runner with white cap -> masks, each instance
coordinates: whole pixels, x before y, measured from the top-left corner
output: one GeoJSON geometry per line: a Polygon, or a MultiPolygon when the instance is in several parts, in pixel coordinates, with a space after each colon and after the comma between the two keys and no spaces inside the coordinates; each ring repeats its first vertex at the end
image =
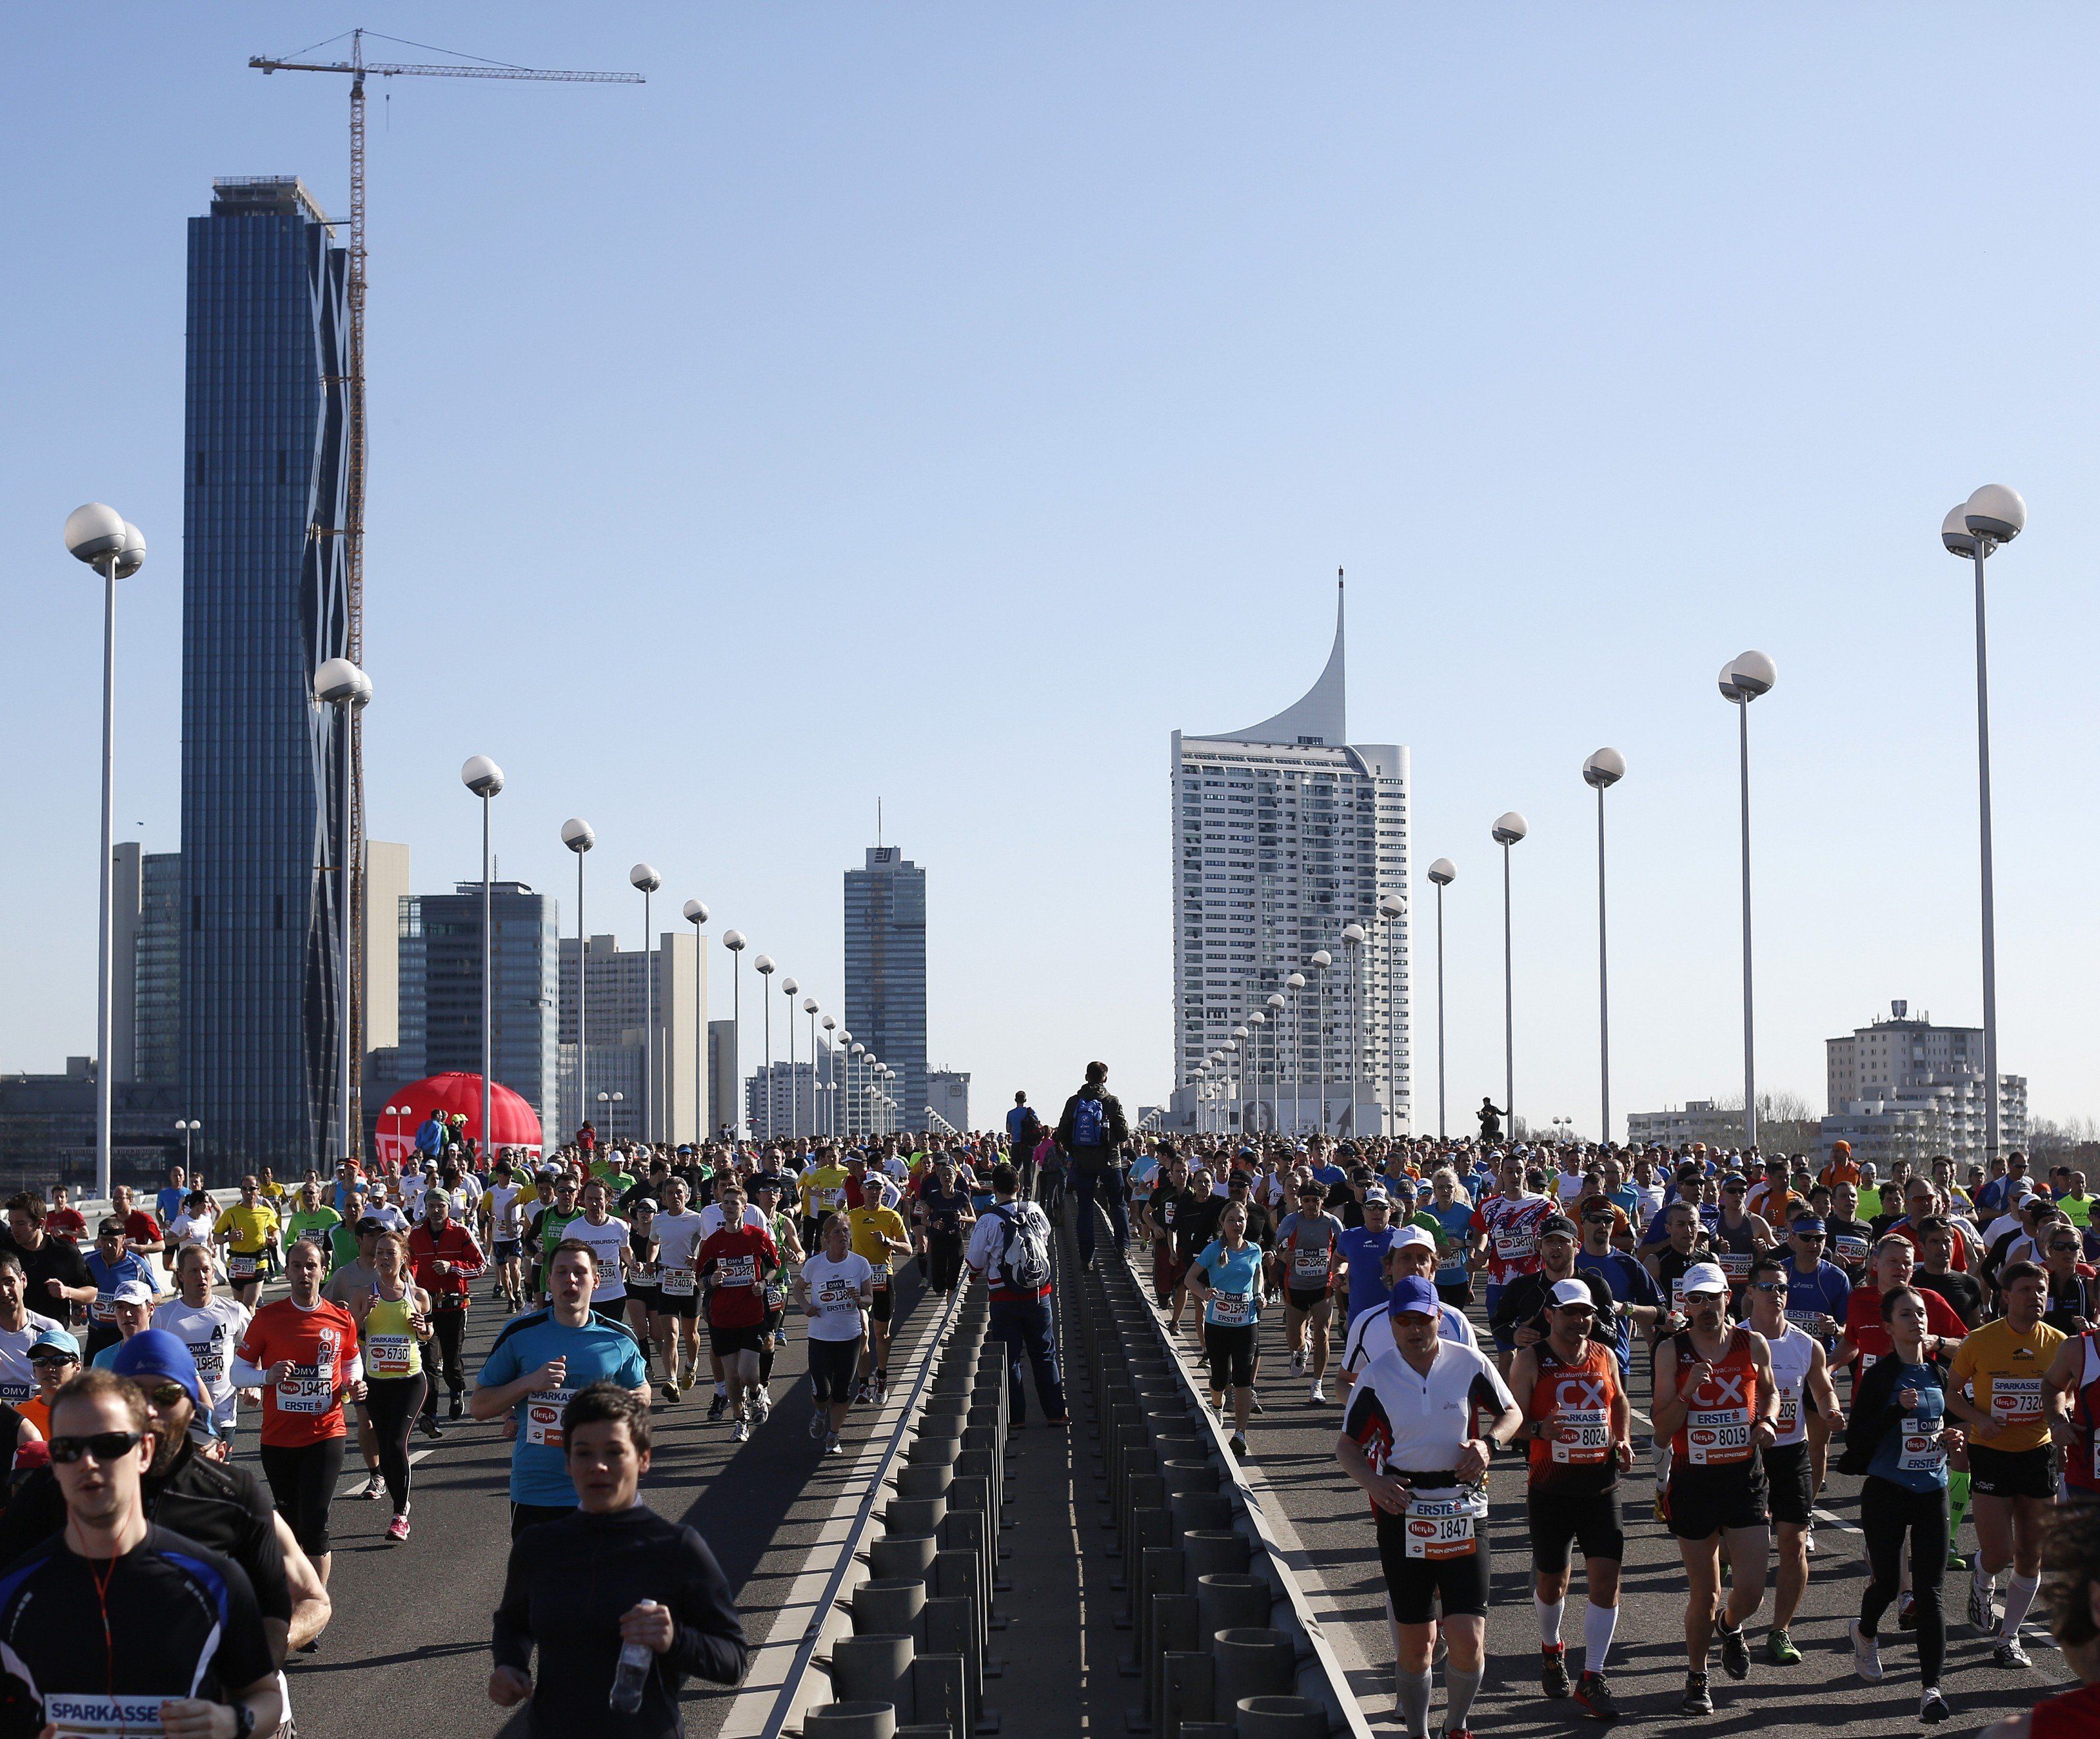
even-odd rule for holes
{"type": "MultiPolygon", "coordinates": [[[[1382,1283],[1389,1299],[1391,1288],[1400,1278],[1411,1277],[1434,1280],[1439,1256],[1434,1237],[1422,1228],[1410,1226],[1395,1233],[1383,1255],[1382,1283]]],[[[1350,1324],[1337,1375],[1338,1388],[1344,1397],[1370,1358],[1383,1351],[1390,1334],[1387,1307],[1383,1303],[1356,1315],[1350,1324]]],[[[1478,1341],[1473,1326],[1462,1310],[1442,1300],[1440,1287],[1440,1339],[1478,1349],[1478,1341]]]]}
{"type": "Polygon", "coordinates": [[[1665,1508],[1690,1582],[1685,1622],[1688,1666],[1683,1713],[1706,1715],[1714,1711],[1706,1663],[1714,1632],[1720,1632],[1724,1671],[1739,1681],[1749,1675],[1749,1656],[1743,1626],[1762,1605],[1770,1547],[1767,1482],[1761,1453],[1775,1441],[1780,1399],[1764,1336],[1729,1320],[1729,1280],[1718,1264],[1699,1263],[1682,1276],[1682,1293],[1690,1326],[1657,1345],[1654,1355],[1654,1434],[1672,1444],[1665,1508]],[[1724,1605],[1720,1591],[1720,1556],[1726,1547],[1732,1579],[1724,1605]]]}

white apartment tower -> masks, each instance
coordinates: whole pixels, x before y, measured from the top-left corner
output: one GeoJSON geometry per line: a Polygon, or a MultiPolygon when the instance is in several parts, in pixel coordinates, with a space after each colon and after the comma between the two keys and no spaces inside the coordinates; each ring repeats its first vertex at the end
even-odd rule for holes
{"type": "Polygon", "coordinates": [[[1349,744],[1346,731],[1343,602],[1339,582],[1336,633],[1324,673],[1304,697],[1276,716],[1241,730],[1171,736],[1176,1090],[1167,1126],[1374,1134],[1407,1131],[1411,1111],[1408,1009],[1409,918],[1379,916],[1381,895],[1406,897],[1409,753],[1404,746],[1349,744]],[[1242,1026],[1251,1033],[1233,1052],[1226,1044],[1242,1026]],[[1311,959],[1324,949],[1333,962],[1323,973],[1311,959]],[[1222,1051],[1227,1060],[1202,1073],[1207,1058],[1222,1051]],[[1350,925],[1362,926],[1362,942],[1344,938],[1350,925]],[[1308,982],[1295,991],[1286,982],[1295,972],[1308,982]],[[1266,1007],[1272,994],[1286,998],[1282,1010],[1266,1007]]]}

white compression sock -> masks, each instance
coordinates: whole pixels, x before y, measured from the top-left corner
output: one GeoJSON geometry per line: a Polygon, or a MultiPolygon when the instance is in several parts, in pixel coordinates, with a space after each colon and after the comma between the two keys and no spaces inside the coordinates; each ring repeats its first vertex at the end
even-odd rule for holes
{"type": "Polygon", "coordinates": [[[1551,1648],[1560,1643],[1562,1622],[1565,1603],[1564,1599],[1548,1604],[1534,1593],[1533,1602],[1538,1618],[1542,1645],[1551,1648]]]}
{"type": "Polygon", "coordinates": [[[1429,1730],[1429,1713],[1432,1692],[1431,1672],[1425,1671],[1418,1674],[1396,1668],[1396,1700],[1398,1712],[1410,1739],[1427,1739],[1429,1730]]]}
{"type": "Polygon", "coordinates": [[[1447,1665],[1446,1674],[1447,1697],[1446,1732],[1454,1732],[1466,1729],[1470,1710],[1480,1689],[1484,1675],[1484,1668],[1477,1668],[1469,1672],[1462,1672],[1447,1665]]]}
{"type": "Polygon", "coordinates": [[[2015,1573],[2009,1579],[2001,1631],[2001,1639],[2011,1639],[2016,1636],[2036,1598],[2040,1583],[2039,1577],[2026,1577],[2015,1573]]]}
{"type": "Polygon", "coordinates": [[[1603,1607],[1586,1603],[1584,1622],[1585,1644],[1585,1671],[1601,1674],[1615,1633],[1618,1609],[1617,1606],[1603,1607]]]}

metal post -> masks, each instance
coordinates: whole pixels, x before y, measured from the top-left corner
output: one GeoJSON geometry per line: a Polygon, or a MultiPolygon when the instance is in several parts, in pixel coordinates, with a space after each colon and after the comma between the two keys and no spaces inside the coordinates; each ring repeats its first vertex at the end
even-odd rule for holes
{"type": "Polygon", "coordinates": [[[1436,887],[1437,936],[1437,1007],[1439,1140],[1448,1140],[1446,1121],[1445,1068],[1444,921],[1444,888],[1440,883],[1436,887]]]}
{"type": "Polygon", "coordinates": [[[1598,825],[1600,1038],[1600,1065],[1601,1141],[1609,1143],[1612,1128],[1609,1103],[1608,1013],[1604,786],[1597,786],[1598,825]]]}
{"type": "Polygon", "coordinates": [[[731,1137],[733,1141],[741,1139],[745,1106],[743,1102],[744,1087],[740,1055],[740,975],[742,948],[733,950],[733,1048],[737,1053],[734,1058],[736,1101],[732,1107],[731,1137]]]}
{"type": "Polygon", "coordinates": [[[340,1159],[354,1157],[362,1141],[353,1146],[351,1110],[351,982],[354,969],[351,907],[356,848],[353,837],[351,724],[353,703],[346,703],[338,708],[338,720],[342,739],[342,774],[339,867],[341,968],[339,987],[339,1036],[340,1159]]]}
{"type": "Polygon", "coordinates": [[[773,1104],[774,1101],[773,1080],[770,1072],[771,1064],[770,1026],[770,1001],[769,995],[762,998],[765,1047],[764,1066],[765,1084],[765,1138],[770,1144],[774,1136],[773,1104]]]}
{"type": "Polygon", "coordinates": [[[796,1051],[792,1003],[791,1000],[786,1023],[790,1050],[790,1069],[788,1081],[790,1096],[791,1125],[791,1140],[799,1140],[799,1097],[796,1088],[796,1051]]]}
{"type": "Polygon", "coordinates": [[[698,1115],[698,1107],[707,1099],[710,1084],[706,1067],[708,1040],[705,991],[704,930],[697,924],[695,928],[695,1147],[704,1147],[709,1137],[704,1120],[698,1115]]]}
{"type": "Polygon", "coordinates": [[[2001,1097],[1998,1072],[1995,958],[1995,910],[1990,756],[1988,729],[1985,563],[1991,541],[1978,536],[1974,554],[1976,630],[1981,900],[1982,978],[1986,1114],[1986,1163],[1998,1154],[2001,1141],[2001,1097]]]}
{"type": "Polygon", "coordinates": [[[491,845],[491,803],[493,792],[483,792],[483,858],[482,1028],[481,1070],[483,1080],[479,1154],[485,1164],[492,1145],[492,905],[491,845]]]}
{"type": "Polygon", "coordinates": [[[1513,1088],[1514,1063],[1513,1018],[1513,982],[1510,841],[1503,841],[1505,877],[1505,994],[1506,1012],[1506,1114],[1510,1118],[1510,1140],[1515,1143],[1515,1104],[1513,1088]]]}
{"type": "Polygon", "coordinates": [[[1740,782],[1744,1030],[1745,1114],[1745,1149],[1754,1149],[1757,1142],[1757,1114],[1754,1077],[1749,786],[1749,783],[1747,726],[1748,698],[1738,699],[1740,782]]]}
{"type": "Polygon", "coordinates": [[[112,868],[113,823],[114,655],[117,551],[112,551],[99,564],[105,579],[105,616],[102,761],[96,1083],[96,1196],[102,1202],[110,1200],[112,1183],[113,903],[112,868]]]}
{"type": "Polygon", "coordinates": [[[579,946],[578,958],[578,994],[577,1101],[583,1119],[592,1115],[588,1090],[587,1059],[588,1056],[587,983],[588,938],[585,917],[585,851],[576,852],[578,875],[577,916],[579,946]]]}

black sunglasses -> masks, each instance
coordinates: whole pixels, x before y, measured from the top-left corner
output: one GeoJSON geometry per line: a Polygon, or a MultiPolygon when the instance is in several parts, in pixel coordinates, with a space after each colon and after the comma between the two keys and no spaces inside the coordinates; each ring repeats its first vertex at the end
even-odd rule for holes
{"type": "Polygon", "coordinates": [[[143,1433],[137,1432],[108,1432],[86,1437],[55,1437],[49,1443],[49,1460],[56,1464],[73,1464],[86,1456],[92,1456],[97,1463],[106,1465],[115,1462],[135,1450],[143,1440],[143,1433]]]}
{"type": "Polygon", "coordinates": [[[185,1400],[192,1400],[189,1391],[179,1382],[170,1379],[145,1389],[146,1396],[152,1406],[164,1411],[174,1408],[185,1400]]]}

